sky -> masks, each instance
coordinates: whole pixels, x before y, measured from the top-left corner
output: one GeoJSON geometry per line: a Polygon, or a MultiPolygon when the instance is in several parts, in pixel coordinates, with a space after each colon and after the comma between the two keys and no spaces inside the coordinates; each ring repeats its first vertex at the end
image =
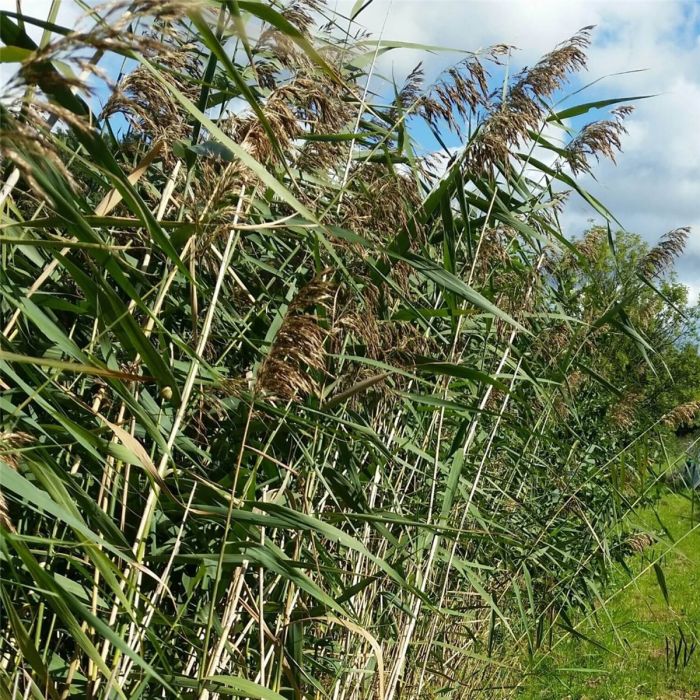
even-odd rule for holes
{"type": "MultiPolygon", "coordinates": [[[[700,0],[373,0],[355,21],[376,37],[473,51],[501,42],[519,47],[513,56],[513,70],[535,63],[539,57],[586,25],[595,25],[587,72],[579,85],[602,79],[580,96],[587,101],[611,97],[653,95],[651,99],[640,101],[626,123],[628,130],[616,165],[604,160],[594,170],[595,178],[583,177],[582,185],[601,200],[628,230],[639,233],[652,244],[670,229],[688,225],[693,228],[684,254],[675,265],[680,280],[689,287],[692,301],[700,298],[700,0]]],[[[428,82],[443,68],[460,57],[456,55],[401,49],[383,55],[376,70],[400,80],[422,59],[428,82]]],[[[598,217],[580,198],[572,197],[563,215],[566,235],[579,235],[598,217]]],[[[57,23],[73,27],[81,13],[72,0],[63,0],[57,23]]],[[[38,17],[47,13],[51,0],[24,0],[25,11],[38,17]]],[[[355,4],[355,0],[327,0],[328,7],[348,15],[355,4]]],[[[0,0],[0,10],[15,10],[15,0],[0,0]]]]}
{"type": "MultiPolygon", "coordinates": [[[[656,95],[651,99],[640,101],[626,123],[628,130],[616,165],[604,160],[594,170],[595,179],[585,176],[580,183],[603,202],[629,231],[637,232],[653,245],[668,230],[687,225],[692,227],[686,250],[675,266],[680,280],[689,287],[692,301],[700,297],[700,0],[612,1],[580,0],[375,0],[356,20],[377,36],[383,30],[383,39],[476,50],[499,42],[516,46],[513,69],[536,63],[537,59],[584,26],[595,25],[587,69],[579,86],[604,78],[578,97],[583,101],[635,95],[656,95]]],[[[400,80],[423,58],[428,81],[453,59],[448,56],[430,55],[412,50],[401,50],[385,55],[377,69],[400,80]]],[[[572,196],[562,218],[567,236],[580,235],[597,216],[582,199],[572,196]]],[[[329,5],[347,13],[354,3],[350,0],[331,1],[329,5]]]]}

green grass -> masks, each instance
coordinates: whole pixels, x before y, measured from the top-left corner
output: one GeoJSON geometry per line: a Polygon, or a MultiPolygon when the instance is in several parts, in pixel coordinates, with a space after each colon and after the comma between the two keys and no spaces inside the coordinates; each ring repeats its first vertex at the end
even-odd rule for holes
{"type": "Polygon", "coordinates": [[[590,618],[578,626],[578,631],[609,649],[605,651],[585,641],[568,637],[553,648],[542,661],[521,697],[528,698],[568,698],[579,700],[654,698],[700,698],[700,649],[696,650],[686,667],[673,668],[673,640],[680,641],[680,629],[689,641],[700,638],[700,523],[696,501],[694,523],[691,519],[691,500],[687,494],[668,494],[658,504],[656,510],[644,509],[634,516],[634,526],[661,534],[662,541],[629,559],[629,567],[634,579],[620,569],[608,595],[607,612],[599,610],[596,619],[590,618]],[[669,597],[667,605],[653,564],[657,559],[661,565],[669,597]],[[667,668],[666,639],[671,649],[671,657],[667,668]],[[675,544],[663,532],[665,526],[675,544]]]}

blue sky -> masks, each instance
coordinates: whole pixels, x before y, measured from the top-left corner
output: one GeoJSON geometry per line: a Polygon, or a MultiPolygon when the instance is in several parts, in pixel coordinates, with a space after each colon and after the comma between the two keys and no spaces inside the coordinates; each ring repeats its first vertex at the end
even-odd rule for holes
{"type": "MultiPolygon", "coordinates": [[[[603,161],[594,171],[596,179],[584,178],[583,185],[608,206],[628,230],[638,232],[653,244],[667,230],[688,224],[693,227],[686,251],[676,266],[680,279],[689,286],[693,300],[700,296],[700,0],[443,0],[374,0],[357,20],[377,37],[384,27],[383,38],[472,50],[502,42],[516,46],[513,69],[534,63],[539,57],[584,26],[596,24],[587,72],[582,75],[581,84],[604,78],[584,94],[587,101],[605,97],[653,94],[657,97],[639,103],[634,114],[627,121],[628,131],[617,166],[603,161]]],[[[428,81],[455,58],[455,54],[433,54],[403,49],[384,54],[378,66],[379,72],[401,79],[422,59],[428,81]]],[[[563,218],[568,235],[580,234],[596,216],[584,202],[572,197],[563,218]]],[[[63,0],[58,22],[73,27],[80,13],[72,0],[63,0]]],[[[51,0],[23,0],[24,10],[36,16],[46,15],[51,0]]],[[[328,7],[348,14],[355,0],[327,0],[328,7]]],[[[0,9],[15,10],[15,0],[0,0],[0,9]]]]}
{"type": "MultiPolygon", "coordinates": [[[[628,230],[638,232],[652,244],[668,230],[688,224],[693,227],[686,251],[675,267],[681,280],[690,288],[692,300],[700,297],[700,0],[610,1],[593,0],[375,0],[357,20],[376,35],[385,27],[383,38],[473,50],[501,42],[519,47],[513,56],[514,69],[533,64],[539,57],[582,27],[595,24],[587,71],[574,83],[574,87],[604,78],[584,93],[585,101],[613,97],[653,94],[657,97],[637,103],[636,112],[627,120],[628,132],[616,165],[603,161],[594,170],[595,178],[583,178],[583,185],[604,202],[628,230]]],[[[414,50],[400,50],[383,56],[380,69],[401,79],[423,58],[428,81],[453,59],[449,56],[429,56],[414,50]]],[[[581,199],[572,197],[562,219],[568,235],[579,235],[597,215],[581,199]]],[[[353,5],[352,0],[330,0],[329,5],[345,12],[353,5]]]]}

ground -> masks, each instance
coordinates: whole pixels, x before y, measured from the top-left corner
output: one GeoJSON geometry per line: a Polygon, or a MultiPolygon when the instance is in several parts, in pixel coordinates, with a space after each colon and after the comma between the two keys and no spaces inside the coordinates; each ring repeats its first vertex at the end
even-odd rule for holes
{"type": "Polygon", "coordinates": [[[584,641],[567,638],[546,655],[520,697],[529,700],[542,699],[573,700],[700,699],[700,502],[696,495],[694,505],[689,493],[665,495],[656,506],[658,518],[650,508],[635,515],[634,526],[659,534],[661,541],[628,560],[633,579],[621,569],[617,572],[615,584],[608,592],[607,612],[599,610],[596,618],[585,621],[578,627],[581,632],[606,647],[606,651],[584,641]],[[659,574],[652,564],[658,560],[663,573],[659,574]],[[664,580],[669,600],[667,605],[662,589],[664,580]],[[674,649],[679,652],[678,660],[674,662],[674,649]]]}

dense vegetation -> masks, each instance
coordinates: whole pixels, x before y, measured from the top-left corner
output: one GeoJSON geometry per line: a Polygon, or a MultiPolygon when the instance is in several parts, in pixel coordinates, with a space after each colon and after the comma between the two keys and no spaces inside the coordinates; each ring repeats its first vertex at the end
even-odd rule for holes
{"type": "Polygon", "coordinates": [[[700,600],[694,587],[700,576],[698,506],[687,492],[665,494],[653,508],[644,508],[630,515],[630,527],[644,529],[635,537],[633,554],[617,572],[614,589],[605,594],[605,608],[587,615],[577,627],[581,636],[562,635],[548,652],[539,656],[521,697],[529,699],[554,700],[566,697],[606,700],[656,698],[675,700],[695,697],[700,683],[700,666],[698,662],[700,626],[700,600]],[[661,565],[664,572],[668,602],[659,586],[655,565],[661,565]]]}
{"type": "Polygon", "coordinates": [[[573,630],[577,608],[589,612],[626,544],[625,514],[650,499],[663,472],[675,468],[674,430],[691,430],[700,403],[697,310],[688,306],[686,290],[668,273],[689,232],[678,227],[649,250],[576,182],[576,177],[619,149],[630,107],[625,100],[560,105],[569,76],[584,68],[591,29],[584,29],[530,68],[511,75],[505,45],[464,57],[428,86],[419,65],[400,86],[381,79],[375,62],[387,49],[314,0],[285,3],[234,0],[203,7],[178,2],[121,4],[85,34],[15,13],[0,13],[1,60],[20,64],[12,101],[2,101],[3,206],[0,282],[0,462],[2,490],[0,685],[8,696],[43,697],[459,698],[510,692],[520,680],[505,650],[534,656],[557,630],[573,630]],[[558,222],[567,190],[585,198],[605,224],[571,241],[558,222]],[[87,93],[103,75],[98,64],[119,58],[123,68],[99,111],[87,93]],[[445,144],[456,133],[463,147],[426,157],[419,132],[445,144]],[[30,26],[45,30],[37,46],[27,32],[30,26]]]}

